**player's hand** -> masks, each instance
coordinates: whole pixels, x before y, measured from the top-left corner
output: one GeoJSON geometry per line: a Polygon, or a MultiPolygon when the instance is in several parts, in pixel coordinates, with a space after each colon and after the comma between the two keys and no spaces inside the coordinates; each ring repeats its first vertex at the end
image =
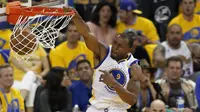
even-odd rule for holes
{"type": "Polygon", "coordinates": [[[67,7],[63,7],[63,11],[66,12],[74,12],[74,16],[73,19],[77,18],[81,18],[81,17],[78,12],[77,12],[75,8],[69,6],[67,7]]]}
{"type": "Polygon", "coordinates": [[[98,70],[104,74],[101,74],[99,81],[105,83],[107,85],[112,87],[112,86],[118,82],[116,80],[113,76],[113,75],[104,70],[98,70]]]}

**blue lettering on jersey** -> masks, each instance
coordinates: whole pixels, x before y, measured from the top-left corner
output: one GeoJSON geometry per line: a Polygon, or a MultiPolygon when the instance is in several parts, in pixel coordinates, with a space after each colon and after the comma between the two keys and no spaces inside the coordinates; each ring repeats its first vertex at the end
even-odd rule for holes
{"type": "Polygon", "coordinates": [[[197,27],[193,28],[184,34],[183,39],[185,41],[189,41],[187,40],[193,39],[200,40],[200,27],[197,27]]]}
{"type": "MultiPolygon", "coordinates": [[[[117,81],[119,83],[123,86],[125,86],[126,82],[127,78],[126,80],[126,75],[125,74],[122,70],[115,68],[113,69],[112,69],[108,72],[113,75],[113,76],[117,81]]],[[[115,90],[111,87],[107,85],[106,86],[105,88],[109,91],[107,92],[114,93],[115,93],[115,90]]]]}

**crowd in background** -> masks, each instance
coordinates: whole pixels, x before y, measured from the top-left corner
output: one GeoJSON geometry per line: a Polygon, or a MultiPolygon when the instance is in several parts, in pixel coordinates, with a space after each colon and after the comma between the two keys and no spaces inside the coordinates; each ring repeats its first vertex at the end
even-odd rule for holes
{"type": "MultiPolygon", "coordinates": [[[[140,60],[139,64],[143,73],[148,79],[147,83],[143,84],[139,84],[140,86],[137,103],[130,108],[127,112],[180,112],[181,108],[185,112],[200,112],[200,49],[200,0],[112,0],[68,0],[69,5],[75,8],[86,22],[91,31],[99,41],[106,45],[110,45],[117,34],[125,32],[132,32],[137,33],[137,38],[132,53],[134,57],[140,60]]],[[[16,57],[14,52],[10,49],[9,42],[9,38],[12,34],[12,29],[4,29],[0,30],[0,108],[1,112],[9,112],[12,110],[23,112],[54,112],[58,111],[65,112],[76,112],[76,108],[80,111],[85,112],[88,106],[90,105],[89,100],[92,96],[92,80],[93,72],[97,62],[93,57],[96,57],[86,46],[84,40],[76,30],[74,23],[70,22],[68,26],[60,32],[59,38],[56,38],[55,49],[45,49],[39,45],[29,59],[24,61],[19,61],[16,57]]]]}

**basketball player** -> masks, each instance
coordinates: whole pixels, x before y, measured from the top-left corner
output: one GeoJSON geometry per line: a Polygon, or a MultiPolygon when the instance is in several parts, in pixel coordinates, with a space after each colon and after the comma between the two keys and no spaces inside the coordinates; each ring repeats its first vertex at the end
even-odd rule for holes
{"type": "Polygon", "coordinates": [[[136,103],[137,99],[138,92],[138,88],[135,81],[145,81],[142,74],[141,69],[137,64],[138,60],[134,58],[130,52],[135,46],[136,33],[123,33],[116,36],[113,41],[112,46],[105,46],[101,43],[94,37],[89,30],[88,26],[86,24],[77,12],[77,11],[72,8],[64,8],[64,10],[69,11],[75,11],[75,14],[72,20],[75,24],[78,32],[82,35],[85,41],[87,46],[95,55],[96,60],[100,63],[94,68],[96,69],[93,78],[93,95],[90,101],[91,105],[86,112],[126,112],[126,109],[130,108],[130,106],[136,103]]]}

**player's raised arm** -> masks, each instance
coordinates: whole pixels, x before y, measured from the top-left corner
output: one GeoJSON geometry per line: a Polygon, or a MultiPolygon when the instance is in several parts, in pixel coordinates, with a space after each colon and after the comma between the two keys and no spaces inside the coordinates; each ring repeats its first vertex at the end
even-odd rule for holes
{"type": "Polygon", "coordinates": [[[83,37],[85,41],[87,46],[92,52],[98,56],[99,56],[105,53],[106,56],[106,50],[107,50],[105,46],[99,42],[98,41],[94,35],[90,32],[89,28],[85,22],[75,9],[70,7],[64,7],[64,10],[69,11],[74,10],[75,12],[75,14],[73,18],[72,19],[72,20],[76,26],[77,30],[83,37]]]}

